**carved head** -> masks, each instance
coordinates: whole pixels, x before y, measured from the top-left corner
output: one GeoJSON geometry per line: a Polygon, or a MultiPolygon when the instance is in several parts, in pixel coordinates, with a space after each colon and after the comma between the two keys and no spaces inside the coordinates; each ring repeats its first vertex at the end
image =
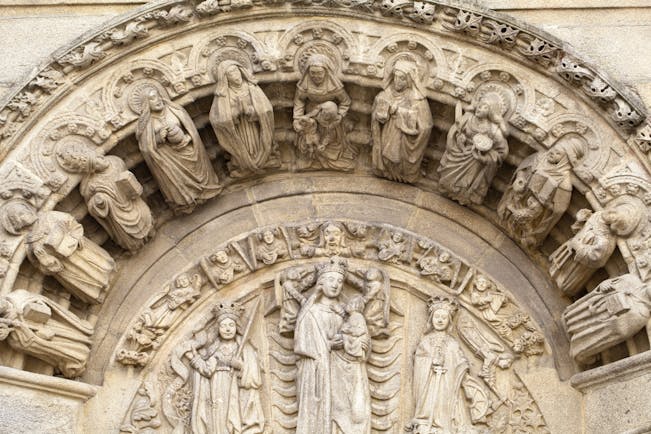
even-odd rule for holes
{"type": "Polygon", "coordinates": [[[476,277],[474,282],[474,286],[477,291],[483,292],[492,287],[492,282],[484,276],[480,275],[476,277]]]}
{"type": "Polygon", "coordinates": [[[322,292],[327,298],[337,298],[341,293],[348,265],[346,260],[335,256],[335,257],[330,258],[330,262],[320,268],[317,279],[316,286],[317,292],[322,292]]]}
{"type": "Polygon", "coordinates": [[[333,223],[328,223],[323,231],[324,240],[326,245],[331,246],[338,246],[342,245],[343,239],[343,230],[337,225],[333,223]]]}
{"type": "Polygon", "coordinates": [[[236,64],[232,64],[227,68],[225,72],[226,78],[230,86],[238,87],[242,85],[243,79],[240,69],[236,64]]]}
{"type": "Polygon", "coordinates": [[[440,253],[439,257],[439,261],[442,263],[446,263],[450,261],[451,257],[449,253],[445,251],[444,251],[440,253]]]}
{"type": "Polygon", "coordinates": [[[237,333],[237,326],[236,321],[230,318],[224,318],[219,321],[219,325],[218,329],[221,339],[226,340],[230,340],[234,339],[237,333]]]}
{"type": "Polygon", "coordinates": [[[602,213],[602,219],[609,227],[612,232],[617,235],[622,237],[629,236],[639,225],[643,215],[646,213],[646,208],[640,200],[632,196],[620,196],[611,202],[602,213]]]}
{"type": "Polygon", "coordinates": [[[190,281],[189,276],[185,273],[181,273],[175,280],[175,286],[178,288],[186,288],[190,286],[190,281]]]}
{"type": "Polygon", "coordinates": [[[220,337],[225,340],[230,340],[234,338],[237,333],[238,322],[239,322],[243,308],[239,303],[233,302],[226,302],[215,305],[212,309],[212,313],[216,320],[220,337]]]}
{"type": "Polygon", "coordinates": [[[271,244],[274,242],[275,238],[275,236],[271,230],[265,230],[263,234],[263,241],[267,244],[271,244]]]}
{"type": "Polygon", "coordinates": [[[454,315],[458,309],[458,303],[454,300],[447,297],[435,296],[429,299],[429,311],[430,317],[428,322],[435,331],[444,331],[449,327],[454,315]]]}
{"type": "Polygon", "coordinates": [[[396,231],[394,232],[393,232],[391,237],[392,237],[393,242],[397,243],[401,243],[403,240],[403,235],[401,232],[397,231],[396,231]]]}
{"type": "Polygon", "coordinates": [[[62,167],[67,171],[73,173],[87,173],[100,172],[105,170],[109,167],[109,163],[105,157],[98,155],[92,150],[81,144],[77,143],[60,147],[57,151],[57,160],[62,167]]]}
{"type": "Polygon", "coordinates": [[[307,73],[311,81],[318,86],[324,83],[328,75],[333,73],[334,68],[330,59],[325,54],[316,53],[311,55],[306,64],[307,73]]]}
{"type": "Polygon", "coordinates": [[[220,250],[210,256],[210,261],[215,264],[225,264],[229,261],[228,255],[225,250],[220,250]]]}
{"type": "Polygon", "coordinates": [[[399,60],[394,64],[393,71],[392,83],[395,91],[400,92],[414,85],[418,79],[417,67],[415,63],[404,60],[399,60]]]}
{"type": "Polygon", "coordinates": [[[22,231],[24,229],[33,224],[37,219],[37,214],[35,208],[25,201],[17,200],[13,200],[4,205],[0,211],[0,222],[5,230],[12,235],[19,235],[22,231]]]}
{"type": "Polygon", "coordinates": [[[163,99],[157,89],[152,88],[147,91],[146,97],[149,109],[153,112],[158,112],[162,111],[165,107],[165,103],[163,99]]]}
{"type": "Polygon", "coordinates": [[[348,314],[351,314],[355,312],[362,313],[365,307],[365,302],[364,297],[360,295],[356,295],[350,299],[346,305],[345,309],[348,314]]]}

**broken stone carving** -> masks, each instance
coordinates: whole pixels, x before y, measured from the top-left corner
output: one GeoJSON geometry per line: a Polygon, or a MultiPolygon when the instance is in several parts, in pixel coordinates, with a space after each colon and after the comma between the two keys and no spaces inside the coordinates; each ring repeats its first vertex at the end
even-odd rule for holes
{"type": "Polygon", "coordinates": [[[503,117],[507,110],[506,103],[498,92],[486,92],[476,99],[478,100],[464,111],[460,102],[456,105],[455,116],[455,122],[448,132],[445,152],[442,156],[438,170],[439,176],[439,190],[447,196],[463,205],[468,204],[482,204],[497,169],[508,154],[509,150],[506,138],[507,130],[506,123],[503,117]]]}
{"type": "Polygon", "coordinates": [[[451,333],[452,321],[459,306],[453,299],[438,296],[432,298],[429,303],[428,329],[417,346],[414,358],[413,385],[413,393],[415,404],[414,416],[409,431],[419,434],[429,434],[433,432],[475,432],[473,425],[480,423],[484,424],[490,409],[490,394],[483,385],[470,374],[468,361],[458,340],[451,333]]]}
{"type": "Polygon", "coordinates": [[[406,182],[414,182],[420,177],[420,167],[433,125],[431,111],[420,80],[420,71],[415,63],[404,60],[397,60],[385,81],[384,90],[376,96],[373,107],[371,129],[373,144],[372,158],[374,170],[380,175],[395,181],[406,182]]]}
{"type": "Polygon", "coordinates": [[[73,144],[58,150],[57,157],[60,163],[68,172],[84,174],[80,187],[80,191],[86,202],[89,213],[97,220],[117,244],[127,250],[133,252],[141,248],[152,235],[153,231],[153,219],[149,207],[141,197],[143,191],[142,186],[131,172],[127,170],[125,163],[119,158],[115,156],[101,156],[87,148],[73,144]]]}
{"type": "Polygon", "coordinates": [[[57,211],[45,211],[38,215],[32,206],[22,201],[13,201],[3,207],[3,212],[13,233],[18,233],[29,228],[26,239],[27,253],[30,260],[44,275],[52,275],[65,289],[86,303],[98,303],[102,301],[105,291],[109,288],[115,267],[115,262],[105,250],[84,236],[83,227],[69,214],[57,211]]]}
{"type": "Polygon", "coordinates": [[[593,212],[587,209],[580,210],[577,214],[577,221],[573,226],[577,231],[573,238],[567,241],[550,255],[550,274],[560,289],[567,294],[574,294],[580,290],[595,270],[605,265],[616,247],[618,238],[627,238],[637,229],[646,213],[646,208],[640,199],[632,196],[624,195],[613,200],[601,211],[593,212]]]}
{"type": "Polygon", "coordinates": [[[90,323],[79,318],[64,307],[41,295],[18,289],[0,298],[0,340],[6,340],[11,347],[17,351],[39,359],[54,367],[66,377],[71,378],[80,376],[86,368],[86,363],[90,352],[91,338],[93,327],[90,323]]]}
{"type": "Polygon", "coordinates": [[[509,186],[503,196],[498,206],[498,214],[501,224],[508,232],[512,236],[528,248],[534,248],[541,244],[569,206],[572,192],[571,175],[573,166],[583,157],[586,151],[585,145],[579,138],[572,138],[557,144],[547,151],[537,153],[525,159],[518,167],[509,186]]]}
{"type": "Polygon", "coordinates": [[[210,113],[210,121],[218,140],[219,145],[231,155],[230,170],[231,176],[238,177],[261,172],[272,163],[274,120],[273,108],[250,71],[235,60],[224,60],[218,65],[216,75],[218,81],[210,113]]]}
{"type": "Polygon", "coordinates": [[[130,96],[130,102],[135,112],[140,113],[136,131],[136,136],[143,156],[165,199],[175,212],[190,213],[197,206],[220,193],[222,188],[212,166],[198,132],[189,114],[180,106],[170,101],[153,85],[144,84],[134,90],[130,96]]]}
{"type": "Polygon", "coordinates": [[[132,434],[140,434],[151,433],[161,426],[161,422],[157,409],[158,401],[156,396],[154,387],[150,384],[142,384],[136,393],[137,394],[132,403],[131,408],[125,420],[120,428],[120,432],[132,434]]]}
{"type": "Polygon", "coordinates": [[[168,418],[175,426],[175,432],[190,432],[194,434],[231,433],[245,433],[256,434],[264,432],[265,420],[260,395],[262,380],[259,359],[255,349],[249,341],[252,323],[257,313],[257,303],[251,313],[246,326],[240,323],[243,308],[239,304],[224,302],[213,306],[211,318],[192,338],[175,351],[170,361],[170,365],[175,375],[175,379],[168,387],[165,398],[170,400],[185,387],[189,388],[191,395],[189,405],[189,426],[184,427],[177,417],[168,414],[168,418]]]}
{"type": "Polygon", "coordinates": [[[326,54],[314,53],[306,60],[302,74],[298,83],[294,99],[293,118],[293,127],[297,134],[296,145],[299,154],[298,169],[319,168],[349,171],[355,167],[356,152],[347,139],[343,121],[351,105],[351,100],[344,88],[343,84],[336,74],[335,63],[326,54]]]}
{"type": "Polygon", "coordinates": [[[626,274],[602,282],[592,291],[575,302],[566,309],[563,315],[563,321],[567,332],[570,338],[570,353],[579,363],[590,363],[600,353],[632,337],[646,326],[647,334],[651,335],[651,288],[640,280],[638,276],[631,274],[626,274]]]}

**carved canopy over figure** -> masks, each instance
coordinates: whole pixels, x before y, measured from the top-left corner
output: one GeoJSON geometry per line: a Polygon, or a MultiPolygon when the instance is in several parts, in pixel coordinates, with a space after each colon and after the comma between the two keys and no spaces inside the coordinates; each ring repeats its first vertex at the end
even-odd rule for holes
{"type": "Polygon", "coordinates": [[[153,232],[153,219],[149,207],[140,196],[143,191],[142,186],[131,172],[127,170],[125,163],[117,156],[101,156],[89,149],[67,146],[58,152],[57,156],[64,169],[74,173],[80,173],[85,175],[81,182],[80,191],[86,202],[89,213],[98,221],[116,243],[125,249],[133,252],[141,248],[153,232]]]}
{"type": "Polygon", "coordinates": [[[414,182],[419,178],[422,159],[433,126],[432,117],[428,102],[422,90],[417,67],[414,63],[404,60],[398,60],[384,83],[384,90],[376,96],[373,107],[371,129],[373,143],[372,160],[374,170],[379,174],[392,180],[403,182],[414,182]]]}
{"type": "Polygon", "coordinates": [[[198,132],[189,114],[180,106],[164,98],[155,87],[144,87],[139,94],[132,95],[133,99],[140,99],[136,105],[140,108],[141,112],[137,127],[136,134],[142,154],[164,197],[175,212],[190,213],[198,205],[220,193],[222,188],[211,164],[198,132]]]}
{"type": "Polygon", "coordinates": [[[262,383],[259,360],[255,350],[248,341],[250,329],[250,323],[243,334],[238,330],[242,307],[235,303],[219,303],[212,308],[212,320],[189,341],[180,347],[171,360],[172,369],[183,383],[189,382],[192,391],[189,427],[180,422],[174,430],[175,434],[189,433],[196,434],[258,434],[264,431],[265,421],[260,398],[260,390],[262,383]],[[189,359],[190,370],[183,360],[185,356],[189,359]]]}
{"type": "Polygon", "coordinates": [[[594,356],[607,349],[633,336],[646,326],[647,332],[651,337],[651,288],[640,280],[638,276],[631,274],[627,274],[603,281],[599,286],[575,302],[566,309],[563,315],[563,319],[566,330],[570,338],[570,353],[578,362],[587,363],[594,356]]]}
{"type": "Polygon", "coordinates": [[[69,214],[57,211],[46,211],[37,216],[35,209],[27,203],[16,201],[3,206],[3,224],[11,233],[18,233],[33,224],[26,237],[27,253],[30,260],[42,273],[53,276],[70,292],[84,302],[99,303],[103,297],[103,292],[108,289],[115,266],[115,262],[105,250],[84,236],[83,227],[69,214]]]}
{"type": "Polygon", "coordinates": [[[268,165],[273,149],[273,140],[274,122],[273,107],[258,85],[252,74],[238,62],[231,60],[225,60],[218,65],[217,72],[217,84],[209,118],[218,140],[219,145],[227,151],[232,157],[231,176],[242,176],[248,173],[259,173],[268,165]]]}
{"type": "Polygon", "coordinates": [[[464,114],[460,101],[457,105],[455,113],[455,123],[448,132],[446,148],[439,165],[438,172],[440,176],[439,183],[440,191],[463,205],[470,203],[479,205],[483,202],[496,171],[508,154],[509,150],[506,138],[507,129],[503,116],[504,107],[498,93],[486,93],[479,98],[475,105],[468,108],[464,114]]]}
{"type": "Polygon", "coordinates": [[[86,368],[86,363],[90,352],[91,338],[93,331],[93,326],[46,297],[20,289],[12,292],[0,298],[0,340],[6,340],[13,349],[44,361],[59,370],[65,377],[72,378],[80,376],[86,368]]]}
{"type": "Polygon", "coordinates": [[[429,301],[428,329],[418,344],[414,358],[413,385],[413,393],[415,404],[415,411],[410,428],[414,434],[425,434],[438,433],[447,434],[476,432],[472,425],[483,420],[489,411],[489,396],[481,384],[469,374],[469,364],[462,350],[459,342],[450,332],[453,317],[457,310],[457,303],[449,298],[436,296],[429,301]]]}
{"type": "Polygon", "coordinates": [[[502,224],[508,232],[524,245],[532,248],[538,246],[546,237],[567,209],[570,202],[572,190],[571,178],[572,166],[585,155],[585,144],[578,139],[561,142],[544,153],[537,153],[523,160],[514,174],[512,182],[504,194],[498,206],[498,215],[502,224]]]}
{"type": "Polygon", "coordinates": [[[313,167],[340,170],[352,170],[355,166],[355,153],[346,137],[342,121],[345,117],[350,107],[351,101],[345,90],[342,82],[337,78],[333,61],[323,54],[315,53],[308,58],[302,78],[298,82],[294,100],[293,119],[293,127],[297,134],[296,144],[299,154],[299,168],[306,168],[313,167]]]}

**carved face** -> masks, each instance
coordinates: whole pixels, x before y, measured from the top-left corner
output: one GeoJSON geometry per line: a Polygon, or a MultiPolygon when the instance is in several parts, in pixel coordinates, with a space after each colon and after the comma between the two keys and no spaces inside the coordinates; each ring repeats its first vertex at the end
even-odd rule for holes
{"type": "Polygon", "coordinates": [[[342,240],[342,231],[337,226],[333,225],[328,225],[324,230],[324,237],[326,245],[340,245],[342,240]]]}
{"type": "Polygon", "coordinates": [[[443,263],[445,263],[449,261],[450,259],[450,254],[446,252],[444,252],[439,255],[439,261],[443,263]]]}
{"type": "Polygon", "coordinates": [[[321,289],[324,295],[329,298],[334,298],[338,297],[341,293],[343,286],[344,276],[337,272],[332,271],[328,271],[320,275],[317,282],[317,287],[321,289]]]}
{"type": "Polygon", "coordinates": [[[213,263],[226,264],[228,261],[228,257],[227,253],[223,250],[218,251],[218,252],[211,256],[211,260],[213,263]]]}
{"type": "Polygon", "coordinates": [[[308,73],[312,82],[317,85],[321,85],[325,80],[326,73],[326,69],[325,68],[321,66],[314,65],[309,68],[308,73]]]}
{"type": "Polygon", "coordinates": [[[164,102],[158,92],[154,90],[153,90],[148,93],[147,97],[149,105],[151,111],[155,112],[159,112],[163,110],[164,106],[164,102]]]}
{"type": "Polygon", "coordinates": [[[219,326],[219,334],[221,339],[226,340],[231,340],[235,338],[237,329],[236,324],[234,320],[230,318],[225,318],[220,321],[219,326]]]}
{"type": "Polygon", "coordinates": [[[228,81],[229,85],[234,85],[232,86],[238,87],[242,84],[243,80],[240,70],[237,66],[233,65],[226,70],[226,77],[228,81]]]}
{"type": "Polygon", "coordinates": [[[443,331],[447,329],[449,325],[450,321],[450,316],[448,311],[444,309],[438,309],[433,312],[431,320],[434,330],[439,331],[443,331]]]}
{"type": "Polygon", "coordinates": [[[408,78],[407,74],[402,71],[396,70],[394,73],[393,85],[395,90],[399,92],[402,91],[408,87],[408,78]]]}
{"type": "Polygon", "coordinates": [[[101,156],[97,156],[95,159],[94,166],[95,166],[95,170],[100,172],[105,170],[109,167],[109,163],[107,159],[105,157],[101,156]]]}
{"type": "Polygon", "coordinates": [[[189,286],[190,284],[189,277],[185,274],[181,274],[183,275],[178,276],[175,283],[177,288],[185,288],[189,286]]]}
{"type": "Polygon", "coordinates": [[[475,110],[475,115],[479,118],[486,118],[488,115],[490,110],[490,106],[485,102],[481,99],[475,110]]]}
{"type": "Polygon", "coordinates": [[[36,213],[30,208],[26,206],[16,206],[15,211],[8,213],[8,222],[13,230],[16,233],[27,227],[31,225],[36,221],[37,217],[36,213]]]}
{"type": "Polygon", "coordinates": [[[562,159],[565,153],[563,151],[560,147],[554,147],[547,151],[547,161],[551,164],[558,164],[562,159]]]}
{"type": "Polygon", "coordinates": [[[478,291],[482,292],[486,290],[489,286],[489,282],[488,281],[485,277],[481,276],[480,276],[475,279],[475,287],[478,291]]]}
{"type": "Polygon", "coordinates": [[[265,243],[270,244],[272,244],[275,239],[275,238],[274,234],[270,231],[265,231],[263,235],[263,239],[265,243]]]}
{"type": "Polygon", "coordinates": [[[402,233],[398,232],[394,232],[392,235],[392,240],[397,243],[398,243],[402,242],[403,238],[402,233]]]}

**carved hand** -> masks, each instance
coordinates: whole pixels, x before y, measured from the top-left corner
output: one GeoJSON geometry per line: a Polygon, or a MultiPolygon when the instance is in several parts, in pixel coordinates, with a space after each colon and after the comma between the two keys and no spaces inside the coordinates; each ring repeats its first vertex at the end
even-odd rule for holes
{"type": "Polygon", "coordinates": [[[237,359],[234,359],[229,362],[228,361],[228,365],[237,370],[241,370],[243,367],[243,363],[241,360],[237,359]]]}
{"type": "Polygon", "coordinates": [[[53,273],[57,273],[63,270],[64,268],[60,261],[54,257],[50,257],[41,261],[41,265],[49,272],[53,273]]]}
{"type": "Polygon", "coordinates": [[[336,334],[330,342],[330,345],[331,349],[338,349],[343,348],[343,338],[341,334],[336,334]]]}

